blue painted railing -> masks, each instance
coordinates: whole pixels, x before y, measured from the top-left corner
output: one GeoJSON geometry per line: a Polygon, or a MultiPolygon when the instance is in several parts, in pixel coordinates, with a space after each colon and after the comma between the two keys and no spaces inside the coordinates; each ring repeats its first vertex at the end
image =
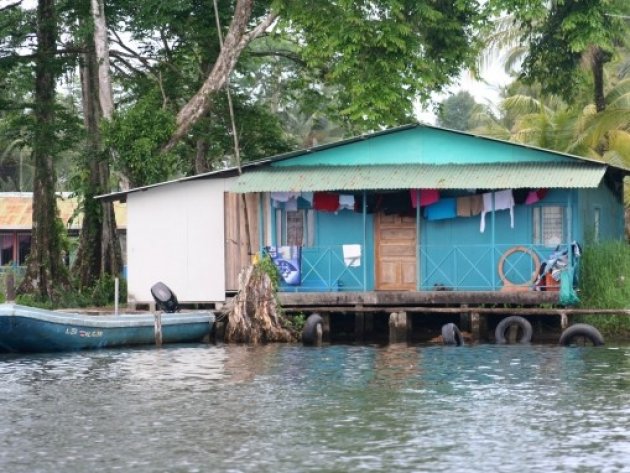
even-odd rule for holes
{"type": "Polygon", "coordinates": [[[520,289],[530,286],[537,276],[541,263],[546,261],[555,249],[541,245],[523,244],[507,244],[503,245],[423,245],[419,246],[421,280],[418,289],[425,291],[434,290],[489,291],[509,290],[516,286],[520,289]]]}
{"type": "MultiPolygon", "coordinates": [[[[556,248],[529,244],[506,244],[496,245],[487,244],[483,245],[420,245],[417,250],[419,256],[418,269],[420,276],[417,290],[424,291],[445,290],[468,291],[495,291],[508,290],[513,286],[519,286],[515,290],[524,290],[531,286],[537,275],[541,264],[546,261],[556,248]]],[[[365,251],[362,252],[358,266],[348,266],[344,261],[342,244],[334,246],[302,248],[301,267],[301,285],[295,286],[281,284],[280,290],[284,292],[314,292],[365,291],[371,282],[365,281],[365,251]]]]}
{"type": "Polygon", "coordinates": [[[365,290],[363,279],[365,262],[364,251],[362,251],[357,266],[349,266],[344,262],[343,249],[342,245],[321,247],[302,247],[301,268],[301,286],[292,286],[281,284],[280,290],[284,292],[322,292],[345,291],[361,291],[365,290]]]}

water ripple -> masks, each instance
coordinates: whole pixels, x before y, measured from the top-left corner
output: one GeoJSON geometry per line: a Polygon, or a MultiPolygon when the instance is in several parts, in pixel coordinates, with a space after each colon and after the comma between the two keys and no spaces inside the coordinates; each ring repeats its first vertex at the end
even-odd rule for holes
{"type": "Polygon", "coordinates": [[[570,472],[627,472],[630,461],[630,347],[612,349],[523,346],[426,347],[422,346],[327,346],[320,348],[275,345],[258,347],[198,345],[157,349],[107,350],[85,353],[28,356],[0,355],[0,470],[12,473],[108,471],[159,472],[292,472],[297,471],[500,472],[547,471],[570,472]]]}

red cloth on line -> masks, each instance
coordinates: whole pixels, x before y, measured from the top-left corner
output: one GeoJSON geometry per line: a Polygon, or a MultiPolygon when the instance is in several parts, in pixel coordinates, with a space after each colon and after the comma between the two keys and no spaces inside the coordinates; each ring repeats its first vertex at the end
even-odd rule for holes
{"type": "Polygon", "coordinates": [[[439,191],[436,189],[411,189],[410,191],[412,204],[412,208],[417,208],[419,199],[419,205],[422,207],[430,205],[439,201],[439,191]]]}
{"type": "Polygon", "coordinates": [[[313,208],[319,211],[334,212],[339,209],[339,195],[334,193],[324,192],[315,192],[313,199],[313,208]]]}

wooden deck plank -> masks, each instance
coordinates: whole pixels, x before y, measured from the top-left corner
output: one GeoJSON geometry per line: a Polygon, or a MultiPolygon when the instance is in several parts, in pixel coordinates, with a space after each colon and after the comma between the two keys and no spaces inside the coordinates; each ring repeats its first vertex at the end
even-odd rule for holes
{"type": "Polygon", "coordinates": [[[550,291],[506,292],[476,291],[425,291],[421,292],[405,291],[372,291],[370,292],[330,292],[302,293],[282,292],[278,293],[281,305],[306,307],[311,306],[323,307],[328,306],[353,306],[357,305],[374,306],[417,306],[437,304],[447,305],[462,304],[506,304],[530,306],[538,306],[544,304],[559,304],[559,293],[550,291]]]}

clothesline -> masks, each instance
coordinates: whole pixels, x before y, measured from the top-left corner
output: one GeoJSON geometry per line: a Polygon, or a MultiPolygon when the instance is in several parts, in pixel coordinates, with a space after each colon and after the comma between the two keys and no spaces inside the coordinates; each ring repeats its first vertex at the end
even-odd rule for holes
{"type": "Polygon", "coordinates": [[[531,205],[545,198],[547,189],[527,190],[529,189],[505,190],[481,193],[470,190],[471,194],[454,197],[441,196],[437,189],[412,189],[407,192],[377,193],[368,194],[364,203],[363,195],[329,192],[271,192],[273,206],[288,211],[309,208],[322,212],[338,212],[342,210],[362,212],[364,205],[368,213],[381,212],[388,214],[414,215],[418,207],[423,209],[422,215],[428,220],[442,220],[460,217],[471,217],[480,215],[480,231],[484,233],[486,213],[504,210],[510,210],[510,226],[514,229],[514,206],[522,204],[531,205]]]}

